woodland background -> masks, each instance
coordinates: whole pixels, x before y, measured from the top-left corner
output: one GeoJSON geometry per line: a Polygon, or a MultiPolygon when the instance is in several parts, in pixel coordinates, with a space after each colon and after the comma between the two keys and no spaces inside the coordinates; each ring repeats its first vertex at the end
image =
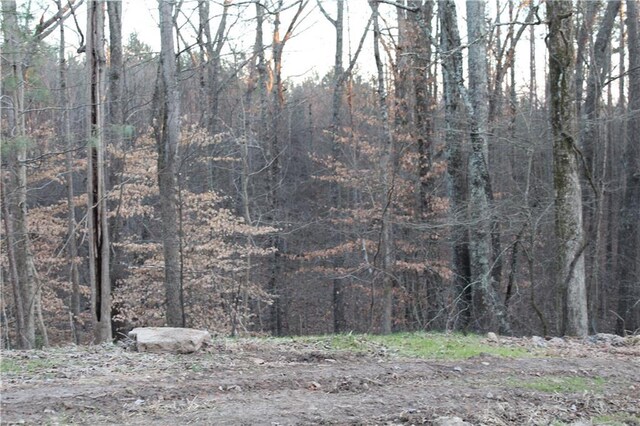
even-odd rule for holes
{"type": "Polygon", "coordinates": [[[581,335],[597,332],[633,333],[640,329],[640,52],[638,5],[635,1],[542,1],[497,0],[488,9],[484,1],[369,0],[366,27],[348,28],[344,0],[158,1],[160,52],[133,36],[122,40],[122,3],[115,1],[2,2],[2,345],[6,348],[112,340],[136,326],[200,326],[220,334],[308,334],[418,330],[499,331],[506,334],[581,335]],[[335,65],[328,74],[288,80],[283,65],[289,40],[310,16],[323,16],[335,30],[335,65]],[[236,52],[230,40],[251,33],[253,48],[236,52]],[[373,53],[375,69],[361,68],[362,55],[373,53]],[[346,32],[358,34],[355,44],[345,39],[346,32]],[[466,8],[467,20],[458,19],[459,8],[466,8]]]}

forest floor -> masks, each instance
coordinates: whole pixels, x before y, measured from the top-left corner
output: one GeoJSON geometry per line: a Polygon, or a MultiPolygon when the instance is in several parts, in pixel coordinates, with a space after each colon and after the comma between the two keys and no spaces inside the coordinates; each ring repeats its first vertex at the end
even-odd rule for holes
{"type": "Polygon", "coordinates": [[[310,424],[458,424],[453,416],[475,425],[574,424],[640,425],[640,339],[613,342],[609,339],[565,340],[556,339],[500,338],[404,334],[388,340],[371,336],[356,336],[273,339],[215,339],[213,345],[198,353],[183,355],[138,353],[116,345],[72,347],[27,351],[3,351],[2,356],[1,424],[166,425],[264,424],[269,425],[310,424]]]}

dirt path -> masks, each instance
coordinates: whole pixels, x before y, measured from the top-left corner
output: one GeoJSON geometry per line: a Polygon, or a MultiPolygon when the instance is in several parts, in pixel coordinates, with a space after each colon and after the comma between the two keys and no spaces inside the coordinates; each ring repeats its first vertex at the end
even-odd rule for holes
{"type": "Polygon", "coordinates": [[[222,344],[203,353],[190,355],[158,355],[129,352],[117,347],[71,348],[47,351],[7,352],[3,354],[2,424],[93,424],[172,425],[201,424],[432,424],[438,417],[457,416],[473,424],[500,425],[572,423],[582,420],[589,424],[640,424],[640,348],[593,348],[549,352],[545,357],[515,359],[481,356],[462,361],[425,360],[402,358],[387,354],[360,355],[308,347],[261,345],[253,341],[230,345],[222,344]]]}

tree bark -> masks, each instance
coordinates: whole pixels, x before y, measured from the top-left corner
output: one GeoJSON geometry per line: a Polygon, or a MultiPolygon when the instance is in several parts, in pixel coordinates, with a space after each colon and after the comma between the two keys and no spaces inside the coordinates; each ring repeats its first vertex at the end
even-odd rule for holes
{"type": "Polygon", "coordinates": [[[160,206],[162,225],[161,231],[162,235],[165,271],[166,317],[167,325],[175,327],[183,327],[185,323],[183,293],[183,287],[180,268],[180,243],[177,183],[177,166],[178,146],[181,134],[180,111],[180,101],[178,89],[176,61],[173,36],[173,2],[166,0],[158,0],[160,17],[161,49],[160,59],[161,63],[161,94],[160,98],[161,114],[161,124],[156,133],[156,139],[158,151],[158,183],[160,198],[160,206]]]}
{"type": "Polygon", "coordinates": [[[431,78],[431,43],[433,7],[433,1],[429,0],[422,5],[420,0],[412,0],[407,6],[419,8],[417,13],[408,15],[412,24],[413,40],[412,51],[416,51],[413,57],[414,75],[414,92],[415,100],[414,111],[418,156],[418,208],[420,220],[424,220],[430,211],[429,199],[430,185],[428,176],[431,169],[432,158],[433,118],[433,113],[435,106],[434,96],[429,89],[429,82],[431,78]]]}
{"type": "MultiPolygon", "coordinates": [[[[472,227],[470,233],[470,253],[471,277],[476,318],[482,331],[488,331],[497,326],[501,333],[509,333],[510,329],[502,303],[495,287],[497,283],[493,282],[492,234],[491,230],[492,216],[490,202],[493,197],[488,167],[488,144],[487,135],[489,112],[487,101],[489,97],[487,63],[487,51],[485,37],[485,1],[467,1],[467,28],[470,42],[468,55],[469,79],[470,128],[471,151],[468,164],[469,171],[470,215],[472,227]]],[[[455,73],[461,76],[461,69],[455,73]]],[[[464,88],[460,88],[465,98],[464,88]]],[[[462,84],[460,77],[457,84],[462,84]]]]}
{"type": "MultiPolygon", "coordinates": [[[[334,68],[332,102],[331,129],[331,146],[332,158],[334,162],[338,162],[340,150],[338,139],[341,132],[341,114],[344,90],[343,43],[344,0],[337,0],[336,7],[336,18],[332,19],[326,16],[335,28],[336,40],[334,60],[334,68]]],[[[344,289],[343,278],[337,277],[333,279],[332,300],[332,304],[334,325],[333,329],[334,333],[338,333],[346,331],[346,319],[344,289]]],[[[334,183],[331,188],[331,206],[337,209],[341,208],[340,189],[337,183],[334,183]]],[[[341,255],[336,255],[341,257],[334,259],[334,267],[338,268],[342,266],[344,260],[341,255]]],[[[336,232],[334,237],[339,244],[341,240],[341,232],[336,232]]]]}
{"type": "MultiPolygon", "coordinates": [[[[284,111],[285,91],[282,70],[283,52],[286,44],[293,34],[293,30],[304,9],[307,4],[308,0],[300,0],[296,2],[298,6],[284,34],[280,33],[280,13],[283,8],[283,1],[280,0],[274,15],[274,28],[272,42],[273,76],[271,96],[272,100],[271,117],[271,130],[270,141],[267,151],[267,157],[269,162],[268,171],[268,192],[271,214],[272,226],[279,226],[282,218],[282,175],[281,164],[283,147],[281,141],[281,134],[286,132],[282,128],[282,122],[284,111]]],[[[271,262],[271,266],[269,286],[270,292],[275,296],[271,309],[271,330],[274,335],[282,335],[284,331],[285,304],[283,298],[286,296],[282,293],[283,263],[284,242],[281,234],[275,233],[272,239],[272,245],[275,249],[271,262]]]]}
{"type": "Polygon", "coordinates": [[[20,337],[21,348],[28,349],[35,347],[35,310],[37,291],[32,269],[28,267],[32,257],[28,227],[27,190],[27,160],[28,141],[26,133],[25,108],[25,70],[23,65],[27,53],[18,26],[16,3],[14,0],[2,1],[2,14],[4,21],[4,35],[7,46],[4,53],[8,58],[9,66],[11,75],[14,80],[14,88],[9,94],[12,105],[12,124],[15,143],[15,198],[11,205],[13,209],[14,235],[14,246],[15,260],[18,276],[18,285],[22,302],[23,322],[23,328],[20,337]]]}
{"type": "Polygon", "coordinates": [[[88,150],[88,210],[89,260],[90,280],[92,292],[92,307],[94,331],[94,339],[96,343],[111,341],[111,294],[110,271],[110,254],[105,175],[104,134],[104,89],[105,83],[104,74],[106,61],[104,49],[104,36],[105,2],[101,0],[94,0],[88,3],[87,24],[87,44],[86,48],[88,69],[88,95],[87,128],[88,150]]]}
{"type": "MultiPolygon", "coordinates": [[[[587,189],[583,194],[583,215],[587,228],[586,238],[590,245],[585,254],[589,268],[587,275],[587,286],[590,306],[596,306],[593,299],[598,283],[599,259],[597,255],[599,248],[600,229],[604,188],[603,182],[604,176],[597,171],[596,149],[601,143],[598,130],[600,125],[598,121],[600,109],[600,102],[606,71],[609,67],[611,60],[609,49],[613,27],[621,4],[620,0],[608,2],[605,14],[599,27],[592,53],[590,57],[586,96],[580,119],[580,143],[584,157],[584,172],[588,184],[587,189]]],[[[590,308],[590,316],[593,323],[597,313],[590,308]]],[[[606,145],[604,149],[598,152],[606,151],[606,145]]]]}
{"type": "MultiPolygon", "coordinates": [[[[65,26],[61,24],[60,29],[59,54],[59,70],[60,86],[59,103],[62,110],[59,115],[58,130],[66,150],[65,159],[67,171],[66,175],[67,197],[67,231],[68,235],[67,252],[69,263],[69,278],[71,283],[70,306],[72,333],[75,344],[80,344],[79,327],[80,301],[80,281],[77,261],[78,257],[75,205],[74,199],[75,195],[73,164],[73,143],[71,137],[71,126],[68,107],[70,103],[69,99],[68,76],[65,49],[65,26]]],[[[62,10],[61,0],[56,0],[58,11],[62,10]]]]}
{"type": "Polygon", "coordinates": [[[382,210],[379,252],[382,258],[381,266],[382,284],[382,310],[381,331],[384,335],[391,333],[393,318],[393,297],[394,273],[393,268],[394,260],[392,212],[393,208],[394,176],[394,138],[389,121],[389,117],[382,59],[380,54],[381,32],[379,24],[378,2],[370,2],[373,14],[374,54],[377,72],[377,88],[378,113],[382,128],[382,149],[380,163],[382,174],[382,210]]]}
{"type": "Polygon", "coordinates": [[[618,278],[619,284],[617,313],[618,317],[616,328],[618,333],[635,332],[640,328],[640,232],[638,225],[638,213],[640,209],[640,36],[638,4],[635,0],[628,0],[626,4],[627,8],[627,22],[629,67],[628,104],[629,117],[627,123],[627,132],[628,138],[624,158],[626,162],[625,166],[626,184],[622,208],[620,214],[618,253],[618,278]]]}
{"type": "Polygon", "coordinates": [[[29,348],[29,343],[25,341],[25,321],[24,304],[22,298],[22,292],[20,286],[20,277],[18,273],[15,252],[16,245],[14,237],[13,221],[12,216],[9,210],[9,200],[6,191],[6,186],[3,178],[0,182],[0,188],[2,209],[1,213],[6,235],[6,253],[8,261],[9,272],[14,300],[16,321],[16,334],[18,341],[17,346],[21,348],[29,348]]]}
{"type": "Polygon", "coordinates": [[[587,302],[585,280],[584,255],[585,243],[582,226],[582,198],[579,175],[577,149],[575,145],[575,105],[572,98],[574,93],[575,73],[573,39],[573,7],[571,1],[560,0],[547,3],[549,65],[550,107],[550,117],[553,141],[555,207],[555,227],[557,242],[557,285],[564,299],[563,305],[563,334],[575,336],[585,336],[588,332],[587,302]]]}
{"type": "Polygon", "coordinates": [[[452,264],[454,287],[454,298],[456,305],[456,313],[455,328],[467,330],[471,320],[471,289],[469,249],[469,235],[466,223],[467,184],[465,175],[464,158],[461,142],[456,128],[456,124],[462,105],[460,90],[457,79],[456,70],[462,70],[462,55],[460,49],[460,41],[457,25],[457,17],[455,3],[450,0],[439,0],[438,6],[441,31],[440,38],[441,62],[443,77],[443,94],[445,105],[445,142],[447,149],[447,169],[450,203],[449,213],[451,222],[452,264]]]}

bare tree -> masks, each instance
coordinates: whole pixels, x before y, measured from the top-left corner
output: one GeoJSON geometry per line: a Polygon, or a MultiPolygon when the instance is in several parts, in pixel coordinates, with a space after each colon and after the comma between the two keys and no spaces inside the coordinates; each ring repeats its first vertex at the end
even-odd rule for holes
{"type": "Polygon", "coordinates": [[[88,98],[87,117],[88,161],[87,179],[88,203],[89,265],[92,301],[92,309],[95,338],[96,343],[111,341],[111,298],[109,234],[107,212],[107,200],[105,176],[104,117],[105,87],[105,71],[106,61],[104,45],[105,1],[101,0],[88,1],[86,50],[87,58],[88,98]]]}
{"type": "Polygon", "coordinates": [[[173,20],[174,2],[167,0],[158,0],[160,17],[161,52],[160,56],[161,76],[159,96],[157,100],[160,112],[159,117],[160,121],[156,129],[156,138],[158,153],[158,180],[162,226],[162,236],[164,252],[166,303],[166,320],[168,325],[178,327],[185,325],[183,294],[183,286],[180,268],[180,243],[177,183],[178,146],[181,134],[180,111],[180,101],[178,88],[175,51],[173,37],[173,20]]]}
{"type": "MultiPolygon", "coordinates": [[[[587,189],[583,194],[584,201],[583,208],[584,221],[587,225],[586,238],[591,247],[586,252],[588,269],[587,280],[587,286],[589,293],[590,306],[594,306],[595,302],[594,298],[596,290],[599,286],[599,259],[597,255],[600,241],[602,218],[603,198],[605,187],[596,156],[596,152],[603,152],[607,150],[607,140],[602,141],[599,137],[599,130],[598,118],[602,109],[600,100],[607,71],[611,62],[609,48],[613,27],[621,4],[619,0],[608,2],[605,14],[600,24],[590,58],[589,64],[585,102],[581,110],[583,116],[579,117],[580,122],[580,144],[584,157],[584,173],[588,182],[587,189]],[[598,149],[602,142],[606,145],[602,149],[598,149]]],[[[591,323],[595,321],[595,312],[590,310],[591,323]]],[[[603,165],[607,166],[604,160],[603,165]]]]}
{"type": "MultiPolygon", "coordinates": [[[[288,141],[281,141],[282,135],[287,134],[282,127],[285,102],[285,88],[282,74],[283,52],[286,44],[292,36],[296,24],[300,18],[309,0],[298,0],[291,6],[297,6],[293,15],[284,33],[280,31],[281,19],[281,13],[284,8],[284,0],[279,0],[273,14],[274,18],[274,27],[272,39],[272,57],[273,67],[271,97],[271,126],[267,151],[267,159],[269,163],[267,180],[270,216],[273,225],[277,226],[282,216],[282,191],[281,187],[282,173],[282,154],[288,141]]],[[[273,234],[272,245],[276,249],[271,260],[271,269],[268,287],[274,298],[271,311],[271,327],[273,335],[281,335],[283,331],[283,324],[285,304],[283,300],[284,294],[280,291],[283,267],[284,242],[280,234],[273,234]]]]}
{"type": "MultiPolygon", "coordinates": [[[[465,99],[469,112],[471,151],[468,164],[469,169],[470,217],[471,221],[470,240],[470,258],[474,305],[483,329],[492,328],[492,317],[497,317],[500,333],[509,333],[510,329],[502,303],[497,294],[496,284],[493,280],[492,232],[491,233],[492,216],[490,203],[493,197],[488,166],[488,134],[489,111],[487,102],[489,98],[488,83],[485,16],[485,5],[483,0],[476,1],[467,0],[467,26],[470,42],[468,55],[469,73],[469,100],[465,99]]],[[[461,70],[457,70],[458,84],[462,84],[461,79],[461,70]]],[[[466,99],[465,89],[461,86],[461,92],[466,99]]]]}
{"type": "MultiPolygon", "coordinates": [[[[19,333],[20,346],[26,349],[35,347],[35,317],[36,299],[38,292],[33,269],[29,267],[33,262],[28,229],[27,186],[27,166],[28,136],[26,132],[25,93],[25,66],[28,49],[26,36],[21,34],[18,24],[16,4],[14,0],[2,2],[3,29],[7,47],[4,53],[9,61],[9,71],[14,80],[13,89],[9,92],[11,103],[11,119],[10,124],[15,143],[15,171],[14,198],[11,205],[13,212],[13,227],[9,226],[8,231],[12,228],[15,235],[11,249],[15,255],[15,264],[17,271],[17,288],[22,304],[18,312],[22,312],[22,327],[19,333]]],[[[5,199],[9,196],[5,187],[5,199]]]]}
{"type": "Polygon", "coordinates": [[[392,210],[392,200],[394,189],[394,139],[389,120],[389,108],[387,102],[387,94],[382,60],[380,52],[381,36],[379,6],[378,2],[373,1],[369,3],[372,9],[373,15],[374,54],[377,72],[377,83],[376,88],[378,107],[378,114],[382,127],[382,150],[380,162],[380,167],[382,171],[382,214],[378,253],[381,260],[382,288],[383,292],[382,301],[383,307],[381,329],[382,333],[387,334],[392,332],[393,312],[393,290],[394,282],[393,269],[394,261],[392,210]]]}
{"type": "MultiPolygon", "coordinates": [[[[59,57],[59,75],[60,83],[59,102],[62,110],[58,117],[58,131],[66,149],[65,158],[67,171],[66,175],[67,195],[67,228],[68,232],[67,251],[69,263],[69,275],[71,283],[70,308],[71,322],[73,339],[76,344],[80,344],[79,327],[80,302],[81,298],[80,289],[80,282],[77,258],[78,258],[77,236],[77,222],[75,214],[75,190],[73,168],[73,144],[71,134],[71,127],[69,105],[69,90],[68,73],[65,48],[65,26],[60,24],[59,57]]],[[[62,10],[61,0],[56,0],[58,11],[62,10]]]]}
{"type": "Polygon", "coordinates": [[[580,184],[578,164],[578,150],[575,143],[575,105],[572,99],[574,91],[575,75],[573,38],[574,27],[573,20],[573,6],[571,1],[561,0],[547,3],[547,15],[549,31],[547,40],[549,56],[550,115],[553,143],[555,205],[555,224],[557,243],[557,286],[563,298],[563,334],[583,337],[588,331],[587,300],[585,282],[584,255],[585,244],[582,219],[582,196],[580,184]]]}
{"type": "Polygon", "coordinates": [[[640,328],[640,230],[638,226],[638,213],[640,209],[640,30],[639,26],[640,16],[637,2],[633,0],[626,1],[627,11],[628,44],[629,64],[628,109],[630,113],[627,123],[627,134],[628,138],[624,156],[625,162],[626,187],[620,217],[618,252],[618,276],[619,280],[617,333],[623,334],[628,331],[635,332],[640,328]]]}
{"type": "Polygon", "coordinates": [[[447,149],[447,168],[450,204],[450,215],[453,221],[453,225],[451,229],[452,251],[452,268],[454,279],[454,292],[457,310],[457,327],[465,329],[470,325],[471,315],[471,289],[468,228],[465,224],[467,192],[467,185],[464,169],[464,159],[461,142],[456,127],[456,121],[463,106],[458,79],[462,77],[457,75],[462,69],[462,54],[460,48],[460,40],[457,24],[457,16],[455,2],[448,0],[440,0],[438,4],[439,18],[441,30],[440,37],[441,62],[443,77],[443,94],[445,105],[445,141],[447,149]]]}

